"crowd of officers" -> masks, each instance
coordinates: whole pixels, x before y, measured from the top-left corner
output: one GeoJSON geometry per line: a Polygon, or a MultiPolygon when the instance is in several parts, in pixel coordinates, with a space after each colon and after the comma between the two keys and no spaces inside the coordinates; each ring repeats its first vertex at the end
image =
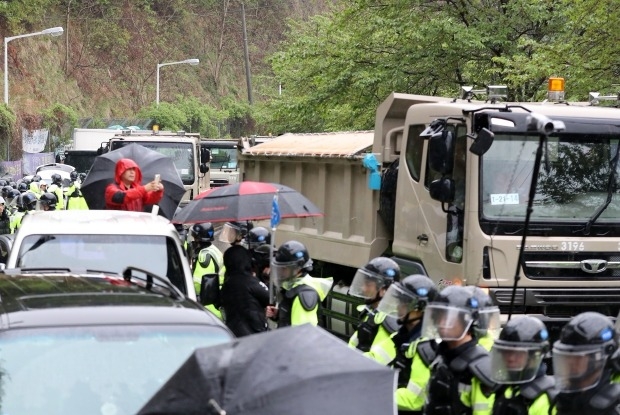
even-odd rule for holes
{"type": "Polygon", "coordinates": [[[38,175],[23,178],[16,181],[4,179],[0,179],[0,234],[15,233],[20,226],[24,216],[35,210],[80,210],[89,209],[81,193],[80,186],[83,178],[75,171],[71,171],[69,181],[63,181],[61,175],[57,173],[51,174],[51,184],[44,180],[38,175]]]}
{"type": "MultiPolygon", "coordinates": [[[[389,258],[379,256],[357,270],[348,294],[364,299],[360,309],[360,322],[348,345],[381,364],[396,369],[398,378],[395,396],[399,414],[452,415],[511,415],[620,414],[620,317],[615,324],[608,316],[593,312],[585,312],[574,317],[562,328],[559,339],[552,344],[545,323],[532,316],[516,316],[501,326],[499,309],[486,292],[478,287],[451,285],[440,290],[432,280],[423,275],[402,276],[398,264],[389,258]]],[[[270,261],[270,234],[262,227],[249,228],[235,222],[225,224],[219,237],[232,245],[223,254],[212,244],[215,233],[212,224],[195,224],[191,229],[191,259],[197,292],[205,291],[204,274],[215,274],[221,291],[218,301],[211,301],[211,306],[238,337],[267,330],[267,318],[275,319],[278,327],[308,323],[318,324],[318,307],[331,289],[332,279],[310,277],[312,261],[304,245],[296,241],[289,241],[278,247],[270,261]],[[268,295],[269,272],[277,291],[276,308],[268,295]]]]}

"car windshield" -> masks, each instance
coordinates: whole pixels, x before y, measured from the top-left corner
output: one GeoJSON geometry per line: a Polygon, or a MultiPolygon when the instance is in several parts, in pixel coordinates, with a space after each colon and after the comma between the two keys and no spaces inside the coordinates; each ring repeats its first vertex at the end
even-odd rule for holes
{"type": "Polygon", "coordinates": [[[111,150],[116,150],[132,143],[136,143],[145,147],[163,154],[169,157],[173,160],[175,167],[182,181],[185,185],[189,185],[193,184],[195,180],[194,161],[194,151],[191,143],[187,142],[157,142],[135,141],[124,140],[122,141],[113,141],[111,150]]]}
{"type": "Polygon", "coordinates": [[[237,169],[237,148],[210,148],[211,154],[211,160],[210,165],[212,169],[237,169]]]}
{"type": "Polygon", "coordinates": [[[0,334],[0,370],[2,382],[0,390],[1,414],[107,414],[124,415],[135,414],[170,377],[191,354],[194,349],[223,343],[230,340],[230,336],[223,328],[192,325],[132,325],[128,326],[102,326],[9,330],[0,334]]]}
{"type": "Polygon", "coordinates": [[[182,261],[174,240],[163,236],[133,235],[103,235],[65,234],[43,235],[27,235],[21,244],[16,267],[51,269],[64,268],[98,270],[120,273],[129,266],[142,269],[162,277],[166,277],[184,293],[187,293],[183,277],[182,261]]]}
{"type": "MultiPolygon", "coordinates": [[[[549,137],[537,183],[536,194],[533,201],[532,221],[552,218],[556,221],[577,222],[586,222],[596,209],[605,204],[608,194],[608,187],[620,137],[616,136],[591,134],[587,135],[565,134],[549,137]],[[545,167],[545,157],[549,162],[549,171],[545,167]]],[[[537,136],[510,135],[511,134],[496,134],[491,149],[481,158],[481,192],[483,216],[490,220],[517,219],[523,220],[525,216],[535,156],[539,140],[537,136]]],[[[602,213],[597,222],[616,221],[620,214],[619,171],[620,163],[617,164],[615,177],[612,181],[611,203],[602,213]]]]}

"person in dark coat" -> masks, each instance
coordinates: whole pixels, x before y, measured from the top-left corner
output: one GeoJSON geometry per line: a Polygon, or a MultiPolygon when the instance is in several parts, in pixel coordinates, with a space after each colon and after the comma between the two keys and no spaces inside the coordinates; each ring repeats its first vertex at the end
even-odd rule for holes
{"type": "Polygon", "coordinates": [[[266,314],[266,308],[269,303],[269,296],[268,287],[253,275],[252,260],[250,252],[245,248],[239,245],[233,245],[224,252],[224,265],[226,269],[225,278],[221,294],[221,301],[227,326],[236,336],[240,337],[268,330],[266,314]]]}

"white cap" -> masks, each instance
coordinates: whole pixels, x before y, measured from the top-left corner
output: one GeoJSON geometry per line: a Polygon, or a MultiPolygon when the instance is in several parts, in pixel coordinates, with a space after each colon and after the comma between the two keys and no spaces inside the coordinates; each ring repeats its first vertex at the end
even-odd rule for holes
{"type": "Polygon", "coordinates": [[[0,204],[4,204],[3,205],[5,204],[5,200],[1,195],[0,198],[0,204]]]}

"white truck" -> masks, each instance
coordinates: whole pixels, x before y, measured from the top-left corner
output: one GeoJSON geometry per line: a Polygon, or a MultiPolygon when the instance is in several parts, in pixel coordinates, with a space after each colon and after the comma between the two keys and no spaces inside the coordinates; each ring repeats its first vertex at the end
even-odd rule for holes
{"type": "Polygon", "coordinates": [[[163,154],[172,158],[177,170],[186,190],[185,194],[181,201],[182,206],[199,193],[210,188],[209,167],[210,155],[208,149],[201,147],[200,134],[186,133],[182,131],[175,132],[167,131],[146,131],[124,130],[109,139],[105,146],[99,149],[99,154],[121,148],[131,143],[136,143],[163,154]]]}
{"type": "Polygon", "coordinates": [[[620,192],[619,181],[620,110],[565,102],[511,103],[393,93],[377,108],[374,132],[286,135],[244,150],[239,160],[244,180],[279,182],[301,192],[325,211],[322,218],[284,220],[276,232],[277,243],[296,238],[307,246],[319,275],[332,277],[339,283],[327,304],[327,327],[343,336],[351,335],[355,318],[354,302],[345,294],[356,269],[375,256],[386,255],[399,262],[404,275],[420,273],[430,276],[440,287],[452,284],[477,285],[489,293],[504,314],[525,313],[542,318],[553,330],[575,315],[586,310],[598,311],[615,318],[620,310],[620,192]],[[543,166],[535,177],[536,188],[528,229],[525,223],[536,152],[541,151],[543,166]],[[329,302],[336,298],[348,301],[335,307],[329,302]]]}
{"type": "Polygon", "coordinates": [[[208,150],[211,154],[209,175],[210,173],[210,187],[219,187],[231,184],[236,184],[239,180],[239,171],[237,158],[238,152],[238,141],[226,139],[201,139],[201,148],[208,150]]]}
{"type": "Polygon", "coordinates": [[[112,137],[118,133],[118,130],[106,129],[74,128],[71,143],[66,146],[62,155],[64,163],[73,166],[80,173],[88,173],[97,155],[97,150],[112,137]]]}

